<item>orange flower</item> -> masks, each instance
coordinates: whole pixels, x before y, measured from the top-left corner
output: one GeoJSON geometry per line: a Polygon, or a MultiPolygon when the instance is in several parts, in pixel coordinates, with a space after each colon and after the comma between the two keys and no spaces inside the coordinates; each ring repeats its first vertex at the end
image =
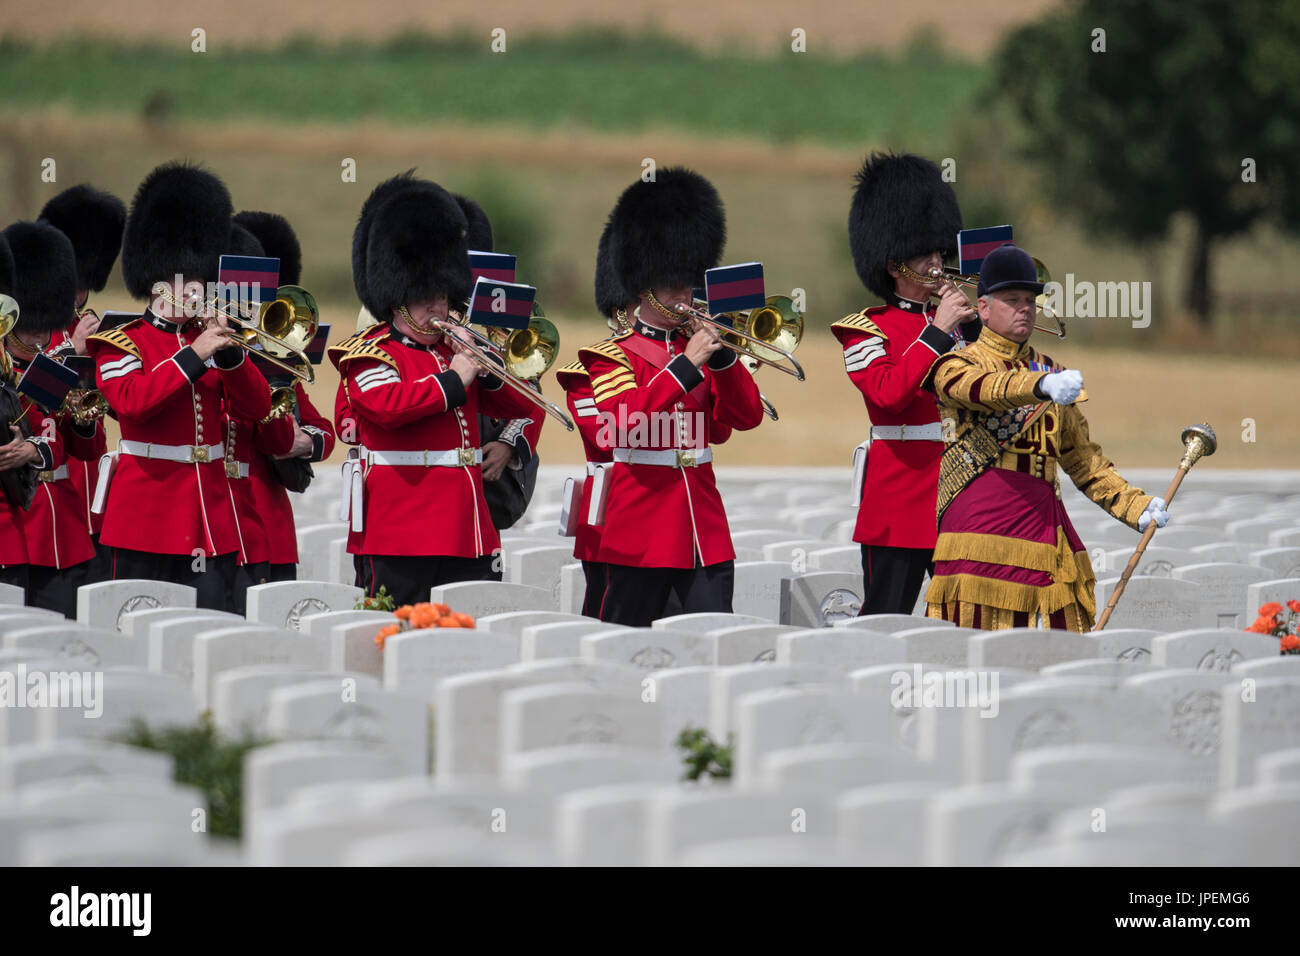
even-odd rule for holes
{"type": "Polygon", "coordinates": [[[471,628],[476,628],[475,620],[471,615],[464,613],[457,613],[454,615],[460,627],[471,628]]]}
{"type": "Polygon", "coordinates": [[[1287,602],[1287,606],[1291,612],[1300,613],[1300,601],[1292,599],[1287,602]]]}
{"type": "Polygon", "coordinates": [[[1293,635],[1287,635],[1282,638],[1280,650],[1284,654],[1300,654],[1300,637],[1293,635]]]}
{"type": "Polygon", "coordinates": [[[1259,608],[1258,613],[1260,617],[1272,617],[1280,613],[1282,609],[1282,605],[1277,602],[1269,602],[1259,608]]]}
{"type": "Polygon", "coordinates": [[[450,613],[450,609],[448,605],[440,603],[435,603],[431,605],[438,616],[445,616],[450,613]]]}
{"type": "Polygon", "coordinates": [[[1274,626],[1273,619],[1268,619],[1263,617],[1259,617],[1245,630],[1250,633],[1271,634],[1274,626]]]}
{"type": "Polygon", "coordinates": [[[411,605],[403,605],[393,612],[396,617],[402,620],[409,620],[411,616],[413,609],[411,605]]]}
{"type": "Polygon", "coordinates": [[[384,647],[387,638],[401,632],[400,625],[395,624],[386,626],[379,631],[375,638],[376,645],[382,650],[384,647]]]}

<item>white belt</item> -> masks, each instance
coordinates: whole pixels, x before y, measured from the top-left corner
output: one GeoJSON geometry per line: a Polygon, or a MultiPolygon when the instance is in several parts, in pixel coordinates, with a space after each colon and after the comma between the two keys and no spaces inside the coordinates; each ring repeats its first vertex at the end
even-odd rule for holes
{"type": "Polygon", "coordinates": [[[712,458],[711,448],[706,447],[702,449],[671,449],[661,450],[618,448],[613,450],[613,458],[615,462],[637,465],[653,465],[677,468],[690,467],[711,462],[712,458]]]}
{"type": "Polygon", "coordinates": [[[67,464],[63,464],[50,471],[43,470],[38,472],[38,480],[44,482],[56,481],[66,479],[69,475],[67,464]]]}
{"type": "Polygon", "coordinates": [[[588,462],[586,466],[586,475],[590,477],[594,476],[599,465],[599,463],[593,462],[588,462]]]}
{"type": "Polygon", "coordinates": [[[916,440],[943,441],[942,425],[938,422],[920,425],[872,426],[871,431],[872,440],[896,440],[911,441],[916,440]]]}
{"type": "Polygon", "coordinates": [[[199,462],[210,462],[222,461],[224,454],[224,448],[222,444],[200,446],[188,445],[173,446],[122,439],[118,446],[119,451],[132,456],[186,463],[199,462]]]}
{"type": "Polygon", "coordinates": [[[455,467],[467,467],[482,463],[482,450],[477,448],[468,448],[440,450],[379,451],[361,448],[361,459],[371,465],[392,466],[455,467]]]}
{"type": "Polygon", "coordinates": [[[232,478],[248,478],[250,473],[250,465],[246,462],[240,462],[228,459],[225,463],[227,477],[232,478]]]}

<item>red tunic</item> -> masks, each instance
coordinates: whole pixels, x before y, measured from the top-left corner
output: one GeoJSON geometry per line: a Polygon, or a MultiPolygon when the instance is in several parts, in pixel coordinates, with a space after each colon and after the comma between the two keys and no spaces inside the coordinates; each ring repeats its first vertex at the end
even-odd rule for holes
{"type": "MultiPolygon", "coordinates": [[[[41,450],[44,461],[39,466],[47,478],[37,482],[31,507],[25,512],[19,512],[19,521],[25,537],[29,564],[62,569],[87,561],[95,555],[89,525],[83,504],[70,478],[54,479],[48,475],[69,462],[69,450],[74,447],[82,451],[94,442],[93,437],[76,436],[66,416],[51,416],[24,396],[19,396],[33,430],[32,438],[41,450]]],[[[17,375],[21,375],[27,363],[11,357],[17,375]]]]}
{"type": "MultiPolygon", "coordinates": [[[[730,350],[722,349],[717,365],[697,369],[685,358],[686,336],[676,333],[668,335],[638,323],[636,329],[579,351],[579,359],[589,372],[600,424],[611,447],[668,450],[698,448],[726,441],[733,429],[747,430],[756,427],[764,418],[758,389],[749,373],[730,350]]],[[[615,462],[612,468],[598,559],[607,563],[643,567],[688,568],[733,560],[735,555],[724,510],[711,463],[683,467],[615,462]]]]}
{"type": "MultiPolygon", "coordinates": [[[[68,447],[68,460],[69,480],[81,499],[91,532],[97,536],[102,529],[103,515],[91,513],[94,491],[97,484],[100,458],[107,449],[107,440],[103,417],[96,421],[94,439],[88,444],[79,443],[68,447]]],[[[57,331],[53,334],[48,351],[57,358],[62,354],[75,354],[70,336],[77,326],[75,322],[66,329],[57,331]]]]}
{"type": "MultiPolygon", "coordinates": [[[[872,426],[925,425],[939,422],[938,407],[933,395],[920,387],[937,357],[955,346],[954,338],[928,323],[919,304],[899,299],[895,304],[871,308],[832,324],[832,331],[843,347],[846,369],[853,384],[862,392],[872,426]]],[[[936,540],[936,505],[939,464],[945,446],[943,440],[907,440],[881,439],[870,443],[863,490],[853,541],[864,544],[933,550],[936,540]]]]}
{"type": "MultiPolygon", "coordinates": [[[[613,435],[612,429],[600,429],[600,419],[596,408],[588,372],[580,363],[574,362],[556,371],[556,380],[566,392],[566,403],[582,441],[587,463],[607,463],[612,461],[612,445],[608,442],[613,435]]],[[[603,526],[589,524],[587,520],[593,483],[589,476],[583,482],[578,523],[574,545],[574,557],[581,561],[598,561],[603,526]]]]}
{"type": "Polygon", "coordinates": [[[228,414],[224,422],[226,458],[233,466],[228,470],[241,542],[240,564],[256,564],[270,561],[271,552],[267,513],[259,507],[258,485],[274,480],[264,455],[286,453],[292,446],[294,432],[291,419],[283,417],[265,423],[234,418],[228,414]],[[240,476],[232,474],[238,468],[240,476]]]}
{"type": "MultiPolygon", "coordinates": [[[[385,324],[328,350],[331,359],[340,370],[341,381],[335,406],[335,426],[340,439],[372,451],[461,451],[468,456],[480,448],[478,412],[509,419],[529,417],[537,406],[494,378],[482,377],[466,389],[449,365],[455,353],[444,340],[427,347],[392,332],[385,324]]],[[[494,553],[500,545],[483,493],[481,466],[368,465],[364,468],[364,530],[349,532],[349,554],[478,557],[494,553]]]]}
{"type": "MultiPolygon", "coordinates": [[[[266,454],[256,454],[250,463],[250,485],[259,515],[267,536],[270,564],[296,564],[298,560],[295,523],[289,492],[276,477],[266,454]]],[[[335,440],[332,426],[311,403],[300,382],[293,385],[297,395],[300,426],[313,438],[313,450],[308,460],[312,462],[322,461],[332,453],[335,440]]],[[[284,449],[269,454],[283,453],[284,449]]]]}
{"type": "MultiPolygon", "coordinates": [[[[202,331],[192,323],[182,328],[146,313],[148,317],[91,337],[87,348],[96,361],[98,385],[119,418],[122,439],[168,446],[208,446],[222,443],[223,416],[227,408],[240,419],[259,420],[269,413],[269,387],[242,349],[218,352],[211,367],[197,357],[190,345],[202,331]]],[[[159,554],[189,555],[199,551],[211,556],[240,551],[240,540],[231,486],[221,457],[189,462],[140,457],[121,453],[108,494],[101,540],[106,545],[159,554]]]]}

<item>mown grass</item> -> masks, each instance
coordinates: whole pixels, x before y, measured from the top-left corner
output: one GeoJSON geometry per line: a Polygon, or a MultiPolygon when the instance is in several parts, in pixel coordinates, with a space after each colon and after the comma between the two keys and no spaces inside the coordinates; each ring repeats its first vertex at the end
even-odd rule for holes
{"type": "Polygon", "coordinates": [[[430,37],[414,35],[372,45],[329,45],[302,39],[272,51],[225,49],[212,37],[207,52],[195,53],[185,44],[133,46],[91,39],[39,47],[11,41],[0,44],[0,100],[12,107],[63,107],[86,113],[106,112],[231,121],[242,117],[337,122],[375,119],[400,123],[439,121],[512,124],[541,129],[577,123],[599,131],[637,130],[648,125],[671,125],[697,134],[748,137],[769,141],[805,140],[841,144],[904,140],[918,148],[937,145],[950,118],[965,106],[987,77],[987,69],[920,44],[894,54],[840,59],[793,53],[758,60],[743,56],[707,56],[671,38],[606,32],[587,32],[561,36],[508,36],[506,52],[492,52],[483,36],[430,37]]]}

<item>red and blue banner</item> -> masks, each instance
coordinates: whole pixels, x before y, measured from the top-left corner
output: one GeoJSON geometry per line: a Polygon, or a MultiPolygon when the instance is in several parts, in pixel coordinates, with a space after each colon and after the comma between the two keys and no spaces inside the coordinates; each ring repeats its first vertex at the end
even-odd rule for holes
{"type": "Polygon", "coordinates": [[[474,287],[469,306],[469,320],[478,324],[504,327],[514,329],[524,329],[528,327],[536,294],[536,287],[515,283],[479,278],[474,287]]]}
{"type": "Polygon", "coordinates": [[[978,274],[981,270],[983,260],[988,253],[1005,244],[1012,242],[1012,226],[1008,225],[961,230],[958,235],[959,272],[964,275],[978,274]]]}
{"type": "Polygon", "coordinates": [[[221,287],[220,299],[223,305],[232,301],[237,301],[251,309],[255,315],[260,303],[274,301],[278,291],[280,262],[278,258],[222,255],[219,261],[218,283],[221,287]]]}
{"type": "Polygon", "coordinates": [[[47,411],[54,412],[61,407],[68,392],[79,385],[80,377],[75,369],[68,368],[44,353],[38,353],[24,373],[17,386],[17,391],[47,411]]]}
{"type": "Polygon", "coordinates": [[[319,324],[314,338],[307,344],[304,350],[309,360],[312,365],[320,365],[324,358],[328,336],[331,328],[331,324],[319,324]]]}
{"type": "Polygon", "coordinates": [[[513,283],[515,279],[516,263],[517,256],[501,253],[470,250],[469,255],[470,270],[474,281],[483,278],[501,282],[513,283]]]}
{"type": "Polygon", "coordinates": [[[705,271],[705,286],[709,312],[713,315],[750,310],[764,306],[766,299],[762,263],[752,262],[736,265],[713,268],[705,271]]]}

